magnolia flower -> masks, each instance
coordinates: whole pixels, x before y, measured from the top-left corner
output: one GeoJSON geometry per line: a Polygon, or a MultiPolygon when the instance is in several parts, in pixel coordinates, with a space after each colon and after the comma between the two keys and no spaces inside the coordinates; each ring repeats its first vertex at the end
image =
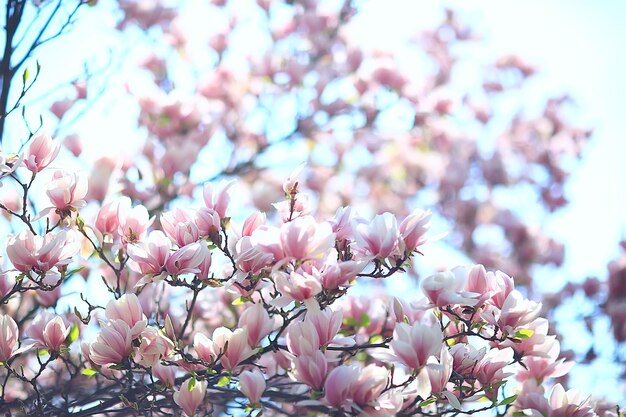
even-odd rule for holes
{"type": "Polygon", "coordinates": [[[259,370],[255,368],[253,371],[244,371],[239,376],[239,390],[247,397],[251,404],[258,404],[265,390],[266,386],[265,378],[259,370]]]}
{"type": "Polygon", "coordinates": [[[385,213],[375,216],[372,221],[368,223],[364,221],[355,221],[352,227],[358,247],[366,252],[366,254],[381,259],[386,258],[397,252],[399,242],[400,234],[395,216],[390,213],[385,213]]]}
{"type": "Polygon", "coordinates": [[[117,208],[118,234],[122,239],[123,244],[134,243],[140,240],[148,228],[153,223],[154,218],[151,219],[147,210],[143,205],[132,207],[132,204],[129,198],[123,198],[119,200],[117,208]]]}
{"type": "Polygon", "coordinates": [[[132,336],[131,329],[125,321],[117,319],[102,324],[102,328],[95,341],[90,344],[89,349],[89,357],[92,362],[101,366],[107,366],[121,363],[129,356],[132,351],[132,336]]]}
{"type": "Polygon", "coordinates": [[[143,313],[141,305],[136,295],[131,293],[123,294],[119,299],[109,301],[106,307],[105,314],[108,320],[123,320],[131,329],[131,333],[134,340],[146,327],[146,317],[143,313]]]}
{"type": "Polygon", "coordinates": [[[268,313],[261,303],[256,303],[244,310],[239,319],[238,323],[238,327],[247,330],[248,336],[248,342],[250,346],[258,346],[261,340],[273,330],[274,324],[274,320],[270,317],[268,313]]]}
{"type": "Polygon", "coordinates": [[[62,318],[57,316],[47,323],[43,332],[43,338],[45,342],[45,347],[51,351],[58,352],[67,338],[71,330],[71,326],[66,326],[62,318]]]}
{"type": "Polygon", "coordinates": [[[180,389],[173,394],[173,398],[176,404],[180,406],[185,414],[189,417],[195,416],[196,411],[199,405],[204,401],[207,385],[207,381],[196,381],[195,379],[189,378],[181,385],[180,389]]]}
{"type": "Polygon", "coordinates": [[[324,353],[319,350],[317,350],[312,353],[298,356],[293,359],[293,364],[292,368],[294,372],[294,377],[297,381],[305,383],[315,390],[321,390],[328,372],[328,361],[324,353]]]}
{"type": "Polygon", "coordinates": [[[48,184],[46,192],[53,206],[59,210],[76,209],[83,207],[87,204],[84,199],[87,193],[88,187],[88,183],[87,179],[84,175],[77,173],[68,173],[57,169],[53,175],[52,179],[48,184]]]}
{"type": "Polygon", "coordinates": [[[0,315],[0,362],[5,362],[18,353],[17,348],[19,336],[19,330],[16,323],[10,316],[4,315],[0,315]]]}
{"type": "Polygon", "coordinates": [[[446,271],[437,273],[424,279],[422,283],[422,288],[425,294],[434,306],[439,307],[443,307],[447,305],[455,304],[472,306],[477,304],[478,300],[474,299],[475,294],[463,291],[467,277],[466,269],[463,267],[458,267],[450,271],[446,271]]]}
{"type": "Polygon", "coordinates": [[[218,214],[220,218],[225,218],[228,205],[230,201],[229,189],[234,185],[234,181],[227,182],[222,180],[215,189],[212,183],[206,183],[203,190],[203,196],[207,208],[213,210],[218,214]]]}
{"type": "Polygon", "coordinates": [[[73,231],[61,231],[57,233],[48,233],[43,236],[33,235],[29,230],[25,230],[16,236],[10,237],[7,244],[7,254],[16,269],[22,272],[28,272],[34,269],[38,272],[45,272],[59,265],[65,265],[72,261],[72,257],[80,250],[80,244],[73,231]]]}
{"type": "Polygon", "coordinates": [[[417,369],[427,364],[430,357],[440,352],[443,342],[443,334],[438,326],[430,326],[419,323],[415,323],[411,325],[404,323],[397,323],[393,335],[393,339],[390,344],[390,348],[394,355],[405,365],[411,369],[417,369]]]}
{"type": "Polygon", "coordinates": [[[53,141],[49,135],[39,133],[32,138],[24,158],[24,164],[28,169],[34,173],[40,172],[50,164],[55,159],[59,152],[60,148],[60,143],[57,141],[53,141]]]}

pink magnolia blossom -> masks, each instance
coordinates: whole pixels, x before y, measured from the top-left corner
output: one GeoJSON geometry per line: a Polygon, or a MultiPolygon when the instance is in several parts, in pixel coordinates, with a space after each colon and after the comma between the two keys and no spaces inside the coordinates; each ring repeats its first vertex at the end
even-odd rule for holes
{"type": "Polygon", "coordinates": [[[7,244],[7,254],[16,269],[22,272],[28,272],[34,269],[38,272],[44,272],[48,271],[56,266],[65,265],[71,262],[72,258],[78,251],[80,247],[78,240],[73,231],[61,231],[57,233],[48,233],[43,236],[33,235],[29,230],[25,230],[16,236],[10,237],[7,244]]]}
{"type": "Polygon", "coordinates": [[[352,227],[357,244],[360,249],[364,250],[366,254],[379,259],[389,258],[392,254],[397,254],[400,235],[397,224],[396,218],[390,213],[385,213],[375,216],[372,221],[368,223],[363,220],[354,220],[352,227]]]}
{"type": "Polygon", "coordinates": [[[431,393],[439,393],[445,390],[446,386],[448,383],[453,370],[453,364],[454,360],[447,347],[443,346],[438,361],[431,360],[424,369],[427,372],[431,389],[431,393]]]}
{"type": "Polygon", "coordinates": [[[314,272],[313,274],[300,270],[298,271],[293,271],[289,274],[281,272],[274,273],[273,276],[276,286],[283,296],[283,298],[289,301],[294,300],[301,301],[305,301],[310,299],[321,292],[322,288],[319,276],[314,272]]]}
{"type": "Polygon", "coordinates": [[[565,417],[595,417],[597,416],[590,404],[589,397],[581,395],[577,390],[573,389],[566,391],[561,384],[556,384],[552,388],[546,400],[541,392],[522,392],[518,397],[514,405],[514,410],[522,411],[524,414],[532,416],[565,417]]]}
{"type": "Polygon", "coordinates": [[[50,199],[54,207],[60,210],[77,209],[87,205],[84,199],[87,193],[88,187],[88,183],[87,179],[84,175],[77,173],[67,173],[58,169],[53,175],[52,179],[47,186],[46,193],[50,199]]]}
{"type": "Polygon", "coordinates": [[[198,241],[200,237],[200,231],[198,227],[195,223],[193,214],[186,210],[180,208],[176,208],[169,212],[162,214],[161,219],[161,224],[165,233],[167,234],[169,238],[181,247],[198,241]]]}
{"type": "Polygon", "coordinates": [[[317,350],[309,354],[305,354],[298,356],[293,359],[293,363],[294,377],[297,381],[305,383],[315,390],[319,390],[323,387],[326,376],[328,372],[328,361],[324,353],[319,350],[317,350]]]}
{"type": "Polygon", "coordinates": [[[109,321],[116,320],[123,320],[130,328],[133,339],[139,336],[146,327],[147,321],[138,298],[135,294],[129,293],[122,295],[119,299],[109,301],[106,306],[105,312],[106,316],[109,321]]]}
{"type": "Polygon", "coordinates": [[[256,367],[253,371],[244,371],[239,376],[239,390],[247,397],[251,404],[258,404],[266,388],[266,382],[264,376],[256,367]]]}
{"type": "Polygon", "coordinates": [[[273,330],[274,324],[274,320],[270,318],[270,317],[266,310],[261,303],[257,303],[245,309],[239,318],[238,327],[246,329],[248,334],[248,342],[250,346],[258,346],[261,340],[273,330]]]}
{"type": "Polygon", "coordinates": [[[425,235],[430,226],[431,215],[430,211],[419,210],[416,210],[404,219],[399,226],[399,231],[406,251],[408,252],[412,251],[417,247],[425,243],[426,240],[425,235]]]}
{"type": "Polygon", "coordinates": [[[19,330],[14,320],[9,315],[0,315],[0,362],[5,362],[11,358],[16,354],[19,336],[19,330]]]}
{"type": "Polygon", "coordinates": [[[205,208],[201,208],[194,214],[194,221],[198,228],[198,231],[201,237],[209,237],[213,241],[219,241],[219,234],[221,227],[220,217],[218,213],[212,209],[205,208]]]}
{"type": "Polygon", "coordinates": [[[174,348],[174,343],[160,331],[153,327],[147,327],[142,332],[140,336],[140,344],[136,354],[135,361],[145,366],[152,367],[158,363],[159,363],[160,359],[170,356],[174,348]]]}
{"type": "Polygon", "coordinates": [[[251,236],[254,231],[259,227],[266,224],[266,213],[256,212],[247,217],[242,227],[242,231],[241,236],[251,236]]]}
{"type": "Polygon", "coordinates": [[[320,338],[313,323],[309,321],[302,321],[290,325],[287,335],[287,346],[289,351],[296,356],[307,355],[311,355],[320,348],[319,341],[320,338]]]}
{"type": "Polygon", "coordinates": [[[205,243],[195,242],[179,249],[170,256],[166,263],[166,268],[169,273],[173,275],[179,275],[191,273],[196,274],[201,272],[200,266],[205,259],[211,255],[205,243]]]}
{"type": "Polygon", "coordinates": [[[352,399],[352,394],[360,375],[361,370],[357,366],[340,365],[331,371],[327,376],[324,386],[324,390],[325,394],[324,399],[329,405],[334,407],[339,408],[350,400],[352,399]]]}
{"type": "Polygon", "coordinates": [[[66,326],[62,318],[57,316],[47,323],[43,332],[43,338],[45,342],[45,347],[51,351],[58,352],[67,338],[71,330],[71,326],[66,326]]]}
{"type": "Polygon", "coordinates": [[[207,385],[207,381],[197,381],[194,379],[188,378],[173,395],[175,403],[179,405],[187,417],[192,417],[196,415],[196,410],[204,401],[207,385]]]}
{"type": "Polygon", "coordinates": [[[162,231],[156,230],[149,233],[148,238],[144,240],[139,244],[129,245],[127,249],[129,257],[138,265],[141,272],[144,276],[157,275],[161,273],[165,267],[169,258],[172,244],[162,231]]]}
{"type": "Polygon", "coordinates": [[[132,207],[132,204],[129,198],[121,198],[117,208],[118,232],[123,244],[139,242],[148,228],[153,223],[154,218],[150,219],[147,209],[142,205],[132,207]]]}
{"type": "Polygon", "coordinates": [[[231,370],[244,360],[251,356],[256,352],[248,345],[248,337],[247,330],[239,328],[234,331],[224,327],[218,327],[213,333],[211,340],[198,332],[194,338],[194,347],[200,358],[207,362],[211,362],[221,354],[220,362],[226,369],[231,370]]]}
{"type": "Polygon", "coordinates": [[[54,140],[48,135],[39,133],[31,140],[24,158],[24,164],[28,169],[34,173],[40,172],[50,164],[58,155],[60,148],[60,143],[54,140]]]}
{"type": "Polygon", "coordinates": [[[415,323],[411,325],[404,323],[398,323],[395,328],[390,346],[392,353],[405,365],[411,369],[418,369],[427,364],[429,358],[435,355],[441,351],[443,340],[443,335],[439,326],[429,326],[419,323],[415,323]]]}
{"type": "Polygon", "coordinates": [[[172,365],[163,365],[158,361],[152,365],[152,371],[154,376],[164,385],[170,388],[174,386],[176,373],[176,366],[172,365]]]}
{"type": "Polygon", "coordinates": [[[206,183],[203,190],[203,195],[206,207],[217,212],[220,218],[225,218],[227,209],[230,201],[229,189],[234,185],[234,181],[227,182],[223,181],[215,187],[210,183],[206,183]]]}
{"type": "Polygon", "coordinates": [[[318,339],[319,346],[325,346],[333,340],[341,327],[343,316],[341,311],[334,311],[327,307],[325,310],[313,309],[308,311],[305,320],[309,322],[314,326],[318,339]]]}
{"type": "Polygon", "coordinates": [[[91,361],[98,365],[103,366],[118,364],[122,363],[130,354],[133,348],[132,343],[132,336],[131,329],[125,321],[117,319],[102,324],[102,328],[95,341],[90,344],[89,349],[89,356],[91,361]]]}
{"type": "Polygon", "coordinates": [[[477,304],[478,300],[474,299],[475,294],[464,291],[465,284],[467,277],[466,269],[463,267],[458,267],[448,271],[440,272],[426,278],[422,282],[422,289],[432,304],[438,307],[442,307],[455,304],[472,306],[477,304]]]}
{"type": "Polygon", "coordinates": [[[285,258],[303,260],[323,258],[334,245],[335,236],[330,225],[327,223],[318,224],[313,217],[305,216],[294,220],[281,226],[280,241],[285,258]]]}
{"type": "Polygon", "coordinates": [[[119,225],[118,222],[118,208],[120,200],[116,200],[102,205],[97,214],[95,223],[95,227],[101,234],[117,235],[119,225]]]}

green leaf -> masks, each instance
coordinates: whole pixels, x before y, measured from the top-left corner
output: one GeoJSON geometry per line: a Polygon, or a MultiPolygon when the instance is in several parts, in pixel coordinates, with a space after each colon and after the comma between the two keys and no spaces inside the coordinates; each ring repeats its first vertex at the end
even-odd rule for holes
{"type": "Polygon", "coordinates": [[[236,299],[232,302],[232,305],[241,305],[245,304],[245,302],[244,297],[240,297],[236,299]]]}
{"type": "Polygon", "coordinates": [[[87,368],[82,371],[82,375],[84,375],[88,377],[92,377],[96,375],[98,373],[96,370],[89,368],[87,368]]]}
{"type": "Polygon", "coordinates": [[[506,398],[499,402],[497,406],[507,405],[512,403],[517,399],[517,395],[513,395],[507,398],[506,398]]]}
{"type": "Polygon", "coordinates": [[[226,375],[224,376],[222,376],[218,381],[216,385],[218,387],[222,387],[227,386],[230,382],[230,376],[226,375]]]}
{"type": "Polygon", "coordinates": [[[371,324],[371,320],[369,316],[368,315],[364,313],[361,317],[361,321],[360,325],[363,327],[367,327],[371,324]]]}
{"type": "Polygon", "coordinates": [[[49,355],[49,351],[46,349],[39,349],[38,352],[37,352],[39,356],[49,355]]]}
{"type": "Polygon", "coordinates": [[[522,330],[518,330],[513,337],[519,339],[527,339],[533,336],[534,332],[532,329],[520,329],[522,330]]]}
{"type": "Polygon", "coordinates": [[[74,324],[71,329],[69,335],[69,343],[72,343],[77,340],[80,334],[80,332],[79,328],[77,324],[74,324]]]}
{"type": "Polygon", "coordinates": [[[196,384],[196,382],[197,382],[195,377],[193,377],[189,380],[188,385],[188,390],[191,391],[192,391],[196,384]]]}
{"type": "Polygon", "coordinates": [[[419,404],[419,407],[425,407],[436,402],[437,399],[434,397],[427,400],[423,401],[419,404]]]}
{"type": "Polygon", "coordinates": [[[29,71],[28,67],[26,67],[22,75],[24,85],[29,78],[29,71]]]}
{"type": "Polygon", "coordinates": [[[512,413],[512,417],[527,417],[526,413],[525,413],[522,411],[516,411],[512,413]]]}
{"type": "Polygon", "coordinates": [[[380,335],[374,335],[376,336],[372,336],[369,340],[369,343],[373,344],[382,342],[383,341],[383,337],[380,335]]]}

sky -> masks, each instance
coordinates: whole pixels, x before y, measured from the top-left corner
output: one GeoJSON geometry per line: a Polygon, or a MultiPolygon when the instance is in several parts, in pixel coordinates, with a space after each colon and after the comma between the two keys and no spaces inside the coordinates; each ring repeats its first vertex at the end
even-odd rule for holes
{"type": "MultiPolygon", "coordinates": [[[[622,137],[626,108],[624,99],[626,92],[626,50],[623,45],[626,38],[626,2],[618,0],[556,0],[496,1],[479,0],[471,2],[447,2],[484,36],[486,56],[516,53],[537,66],[541,72],[532,80],[534,93],[529,93],[529,101],[548,95],[567,93],[576,101],[579,111],[577,122],[593,127],[594,133],[581,162],[568,182],[567,195],[571,204],[542,225],[561,241],[567,242],[566,263],[557,276],[547,277],[542,285],[546,290],[557,290],[568,279],[579,280],[589,275],[604,277],[607,262],[618,255],[617,241],[626,235],[626,162],[626,140],[622,137]]],[[[56,90],[57,80],[68,80],[80,73],[85,61],[95,68],[116,71],[125,69],[124,57],[111,55],[106,51],[119,49],[120,39],[111,34],[108,28],[114,25],[114,17],[93,9],[83,14],[69,34],[41,50],[38,56],[44,73],[31,97],[48,96],[49,91],[62,97],[65,93],[56,90]]],[[[362,42],[372,47],[386,47],[397,45],[418,28],[426,28],[438,20],[441,3],[412,0],[372,0],[363,2],[360,19],[362,42]]],[[[129,146],[127,138],[135,133],[135,117],[127,116],[133,110],[105,97],[81,122],[81,132],[90,139],[85,152],[89,160],[101,155],[104,147],[129,146]],[[103,122],[102,114],[117,122],[113,125],[103,122]]],[[[605,393],[617,400],[623,395],[604,376],[615,376],[616,368],[609,364],[598,374],[582,373],[574,380],[588,392],[605,393]]],[[[28,101],[33,112],[46,101],[28,101]]],[[[101,0],[99,7],[110,8],[111,0],[101,0]]],[[[570,317],[572,331],[577,331],[579,325],[570,317]]],[[[132,35],[124,43],[133,44],[132,35]]],[[[194,0],[186,0],[187,5],[194,5],[194,0]]],[[[54,121],[47,114],[45,121],[54,121]]]]}

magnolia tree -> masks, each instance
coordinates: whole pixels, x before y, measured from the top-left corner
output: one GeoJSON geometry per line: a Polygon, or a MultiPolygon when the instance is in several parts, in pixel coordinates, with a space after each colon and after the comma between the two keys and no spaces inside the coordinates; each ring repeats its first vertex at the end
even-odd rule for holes
{"type": "MultiPolygon", "coordinates": [[[[497,200],[509,184],[529,189],[542,201],[535,209],[551,211],[566,203],[561,190],[571,158],[578,156],[589,132],[571,126],[561,115],[566,99],[550,99],[538,116],[515,115],[510,120],[494,111],[521,87],[534,70],[517,57],[502,58],[465,90],[455,84],[457,55],[475,38],[449,11],[440,26],[419,36],[411,46],[429,70],[419,80],[403,73],[392,54],[361,49],[350,29],[359,12],[350,1],[328,6],[309,1],[245,3],[266,42],[253,54],[230,41],[249,20],[238,22],[241,5],[215,0],[209,8],[226,23],[219,33],[211,33],[200,55],[185,32],[189,27],[178,10],[155,1],[119,1],[119,31],[141,33],[165,49],[142,60],[149,88],[127,87],[140,106],[138,122],[146,136],[138,155],[97,159],[91,174],[61,168],[60,159],[81,155],[81,138],[71,134],[62,141],[31,128],[24,106],[21,111],[28,133],[15,144],[4,139],[0,165],[2,190],[12,190],[0,205],[12,234],[7,238],[0,282],[0,409],[9,415],[87,416],[92,415],[235,415],[436,416],[484,413],[515,416],[616,416],[620,410],[565,388],[554,380],[566,376],[572,364],[564,360],[539,303],[529,300],[532,265],[562,262],[562,246],[531,227],[497,200]],[[422,256],[428,257],[430,219],[445,219],[457,247],[476,261],[508,272],[488,271],[481,265],[454,268],[422,279],[409,297],[393,298],[384,290],[407,274],[416,275],[422,256]],[[285,161],[279,155],[296,145],[307,165],[286,176],[272,167],[285,161]],[[479,240],[479,229],[500,229],[499,251],[479,240]],[[478,141],[470,132],[497,132],[493,143],[478,141]],[[218,171],[202,178],[206,153],[218,171]],[[201,76],[174,76],[181,67],[201,76]]],[[[34,78],[21,68],[41,44],[63,33],[83,4],[79,2],[33,2],[7,1],[6,49],[3,59],[2,134],[32,85],[34,78]],[[35,19],[45,16],[32,44],[16,46],[22,15],[30,7],[35,19]],[[19,70],[17,96],[11,101],[10,84],[19,70]]],[[[90,80],[78,80],[71,96],[52,103],[50,110],[62,122],[89,108],[90,80]]]]}
{"type": "MultiPolygon", "coordinates": [[[[34,415],[193,415],[245,413],[249,415],[357,415],[364,416],[447,415],[492,410],[500,415],[597,415],[589,399],[555,384],[546,394],[545,383],[566,373],[571,364],[559,358],[559,342],[548,331],[548,321],[539,316],[540,306],[514,289],[513,279],[501,272],[487,272],[483,266],[461,267],[423,279],[424,298],[413,301],[383,296],[355,298],[347,293],[359,280],[394,279],[426,243],[431,213],[418,209],[401,220],[389,212],[365,220],[346,207],[322,221],[297,209],[301,196],[294,176],[283,183],[282,219],[270,225],[264,213],[252,213],[241,226],[232,225],[228,216],[231,183],[203,186],[204,203],[200,207],[163,212],[157,228],[146,207],[122,196],[101,207],[93,223],[81,216],[87,193],[87,177],[57,170],[45,189],[51,205],[34,216],[25,204],[20,213],[2,207],[25,224],[22,231],[9,239],[5,248],[12,267],[3,273],[1,290],[4,314],[0,316],[0,359],[3,365],[1,406],[10,413],[34,415]],[[60,312],[56,308],[63,284],[92,267],[112,299],[103,306],[93,304],[82,294],[89,311],[60,312]],[[99,259],[98,266],[80,267],[88,256],[99,259]],[[223,268],[213,267],[221,257],[223,268]],[[83,340],[91,330],[91,341],[83,340]]],[[[32,140],[21,161],[6,164],[4,181],[11,180],[23,186],[25,198],[37,175],[52,162],[60,147],[49,136],[39,135],[32,140]]],[[[616,415],[615,411],[602,410],[602,415],[616,415]]]]}

